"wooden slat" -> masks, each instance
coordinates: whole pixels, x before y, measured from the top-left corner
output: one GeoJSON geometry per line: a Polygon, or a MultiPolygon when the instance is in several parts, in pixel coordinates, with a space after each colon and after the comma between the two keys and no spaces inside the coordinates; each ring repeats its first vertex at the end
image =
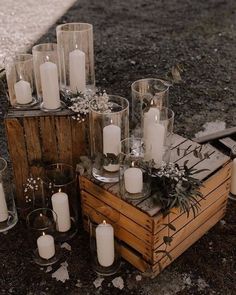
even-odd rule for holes
{"type": "Polygon", "coordinates": [[[20,206],[24,204],[23,195],[23,185],[26,181],[29,175],[29,169],[27,159],[27,155],[25,139],[24,132],[23,128],[20,123],[17,119],[6,119],[5,124],[8,141],[8,146],[12,162],[14,173],[15,188],[16,190],[18,205],[20,206]]]}
{"type": "Polygon", "coordinates": [[[88,155],[88,144],[87,140],[88,136],[87,131],[88,133],[88,120],[84,121],[86,122],[79,123],[78,121],[71,118],[70,117],[71,125],[72,147],[72,152],[73,164],[76,165],[80,160],[80,156],[84,155],[88,155]]]}
{"type": "Polygon", "coordinates": [[[39,118],[34,117],[32,118],[28,117],[23,119],[23,123],[25,135],[26,144],[27,148],[27,156],[29,165],[30,173],[34,176],[39,176],[42,172],[42,166],[41,168],[42,162],[42,154],[40,136],[39,122],[39,118]]]}
{"type": "Polygon", "coordinates": [[[208,142],[212,140],[219,139],[223,137],[226,137],[234,134],[235,132],[236,134],[236,127],[231,127],[233,128],[230,128],[215,132],[201,137],[195,138],[193,140],[199,143],[203,143],[208,142]]]}
{"type": "Polygon", "coordinates": [[[57,163],[58,161],[58,145],[56,137],[56,131],[55,126],[54,117],[40,117],[40,126],[42,141],[42,148],[43,158],[44,162],[49,163],[57,163]]]}
{"type": "Polygon", "coordinates": [[[236,141],[229,137],[225,137],[227,138],[223,138],[218,141],[223,144],[225,146],[229,148],[230,150],[236,146],[236,141]]]}
{"type": "Polygon", "coordinates": [[[48,112],[43,111],[38,107],[40,106],[36,106],[32,107],[33,108],[29,110],[28,108],[26,109],[22,109],[9,108],[7,115],[8,118],[12,118],[39,117],[58,116],[69,116],[73,115],[73,112],[71,110],[67,109],[62,109],[61,111],[55,112],[52,111],[48,112]]]}
{"type": "Polygon", "coordinates": [[[172,141],[173,142],[172,149],[176,148],[178,146],[182,143],[186,141],[187,139],[177,134],[173,134],[172,141]]]}
{"type": "Polygon", "coordinates": [[[58,157],[58,161],[63,163],[72,164],[72,141],[70,119],[69,117],[63,117],[55,117],[54,122],[55,120],[55,128],[57,140],[58,157]]]}
{"type": "Polygon", "coordinates": [[[178,223],[176,222],[172,225],[176,225],[179,230],[173,234],[169,235],[172,236],[173,240],[170,245],[166,246],[162,241],[163,236],[167,234],[167,231],[160,234],[160,239],[161,240],[156,243],[156,247],[154,251],[154,257],[153,260],[155,261],[159,261],[163,256],[163,254],[157,253],[155,253],[156,250],[165,250],[165,249],[169,252],[185,239],[188,239],[189,235],[193,232],[210,217],[216,213],[214,212],[217,212],[226,207],[227,194],[224,194],[219,198],[203,212],[194,218],[191,215],[189,218],[185,217],[185,220],[182,226],[178,227],[178,223]]]}
{"type": "Polygon", "coordinates": [[[225,207],[223,207],[220,211],[216,212],[213,216],[206,220],[207,221],[203,224],[189,236],[188,237],[188,238],[183,241],[175,248],[170,252],[171,258],[172,256],[172,261],[168,258],[167,257],[163,257],[158,263],[156,263],[152,269],[153,271],[156,275],[160,273],[160,266],[161,264],[161,269],[164,269],[166,267],[178,257],[187,249],[203,236],[207,231],[215,225],[218,221],[222,219],[225,213],[225,207]]]}
{"type": "Polygon", "coordinates": [[[153,228],[153,222],[151,217],[147,216],[147,215],[118,197],[113,195],[97,185],[94,184],[89,180],[84,177],[80,177],[80,185],[81,189],[86,191],[95,196],[100,200],[106,203],[106,204],[119,211],[122,211],[125,216],[132,219],[141,226],[147,229],[151,232],[152,232],[153,228]]]}
{"type": "MultiPolygon", "coordinates": [[[[120,212],[119,211],[112,208],[112,211],[114,211],[114,215],[119,214],[119,220],[118,224],[125,229],[140,239],[147,244],[151,245],[153,241],[153,238],[150,232],[144,228],[139,226],[139,225],[132,220],[128,218],[120,212]]],[[[85,205],[89,206],[96,209],[97,211],[101,211],[98,209],[102,207],[102,206],[106,206],[106,204],[90,194],[84,191],[81,191],[81,195],[82,207],[85,205]]]]}

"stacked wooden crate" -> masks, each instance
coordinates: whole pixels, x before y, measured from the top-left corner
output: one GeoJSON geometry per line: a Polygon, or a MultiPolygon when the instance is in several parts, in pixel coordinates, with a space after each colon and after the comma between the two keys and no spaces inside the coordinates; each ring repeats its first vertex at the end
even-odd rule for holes
{"type": "Polygon", "coordinates": [[[23,185],[29,176],[38,176],[42,172],[43,166],[53,163],[67,163],[75,166],[79,161],[79,157],[86,154],[88,149],[88,138],[87,129],[88,131],[87,121],[82,123],[72,119],[71,112],[65,109],[59,112],[51,113],[38,110],[23,110],[9,109],[8,113],[5,118],[5,124],[10,156],[12,161],[16,194],[18,206],[24,203],[23,196],[23,185]]]}
{"type": "MultiPolygon", "coordinates": [[[[204,186],[200,188],[204,196],[204,200],[199,200],[201,205],[201,209],[195,217],[192,213],[188,216],[177,209],[165,217],[160,213],[160,208],[155,205],[150,197],[140,201],[128,201],[121,198],[118,184],[102,184],[91,177],[80,177],[80,183],[84,223],[84,227],[87,228],[88,217],[95,211],[99,211],[103,206],[108,206],[115,216],[119,215],[119,229],[117,236],[121,242],[121,255],[128,261],[141,271],[150,271],[154,274],[157,274],[168,265],[202,236],[224,216],[226,207],[230,184],[231,168],[231,163],[230,158],[226,156],[208,144],[201,147],[200,145],[185,138],[175,135],[175,143],[172,152],[172,160],[180,165],[188,159],[188,167],[194,167],[199,170],[205,168],[210,169],[195,176],[204,181],[204,186]],[[195,148],[203,153],[207,153],[209,158],[199,159],[193,155],[195,148]],[[163,236],[171,236],[173,239],[170,245],[166,245],[163,241],[163,236]],[[171,222],[177,230],[175,231],[171,230],[166,224],[171,222]],[[186,154],[178,152],[184,150],[191,145],[186,154]],[[169,255],[165,252],[168,252],[173,259],[171,261],[169,255]]],[[[113,222],[111,214],[109,217],[111,223],[113,222]]]]}

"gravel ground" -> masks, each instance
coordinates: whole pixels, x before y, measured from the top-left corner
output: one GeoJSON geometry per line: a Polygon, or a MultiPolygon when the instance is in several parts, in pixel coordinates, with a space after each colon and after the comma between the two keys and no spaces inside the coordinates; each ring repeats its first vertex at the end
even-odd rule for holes
{"type": "MultiPolygon", "coordinates": [[[[123,95],[130,98],[130,85],[132,81],[144,77],[165,77],[172,66],[178,63],[183,67],[182,82],[174,85],[170,93],[170,103],[176,114],[175,131],[189,137],[200,131],[205,123],[217,121],[225,122],[227,127],[236,126],[235,108],[236,78],[236,54],[235,47],[236,33],[235,0],[201,0],[197,1],[177,0],[156,1],[146,0],[117,0],[113,1],[103,0],[80,0],[35,43],[55,40],[55,26],[62,22],[85,21],[94,24],[96,72],[97,85],[111,93],[123,95]]],[[[208,294],[231,295],[235,294],[235,281],[236,209],[235,202],[230,201],[225,218],[179,258],[159,276],[153,280],[145,277],[137,277],[138,272],[124,261],[120,272],[115,276],[104,280],[101,287],[96,288],[93,284],[96,278],[89,266],[88,240],[86,235],[80,235],[70,243],[72,247],[71,253],[65,250],[64,257],[68,264],[70,279],[63,284],[51,278],[51,274],[39,269],[31,261],[25,238],[26,232],[21,222],[5,236],[0,236],[1,265],[0,294],[72,294],[141,294],[146,295],[167,294],[208,294]],[[125,286],[122,290],[115,288],[111,281],[120,275],[123,279],[125,286]]],[[[1,128],[1,152],[6,156],[6,147],[1,128]]],[[[2,95],[0,108],[4,114],[6,104],[2,95]]]]}
{"type": "Polygon", "coordinates": [[[76,1],[74,0],[41,0],[37,1],[33,0],[25,0],[21,1],[17,0],[1,0],[0,3],[0,68],[3,67],[5,57],[13,56],[15,52],[20,52],[30,48],[35,41],[43,34],[45,34],[51,25],[53,25],[56,20],[63,15],[68,8],[76,1]]]}

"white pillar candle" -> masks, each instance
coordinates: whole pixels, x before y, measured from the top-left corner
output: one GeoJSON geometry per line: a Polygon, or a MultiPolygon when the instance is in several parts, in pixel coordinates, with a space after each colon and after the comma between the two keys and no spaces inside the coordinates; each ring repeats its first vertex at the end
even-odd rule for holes
{"type": "Polygon", "coordinates": [[[44,234],[38,238],[37,241],[38,252],[40,257],[44,259],[48,259],[52,258],[55,254],[55,247],[54,238],[50,235],[46,235],[44,234]]]}
{"type": "Polygon", "coordinates": [[[142,170],[138,168],[132,167],[133,168],[128,168],[124,173],[124,180],[125,188],[127,192],[132,194],[141,193],[143,188],[143,174],[142,170]]]}
{"type": "Polygon", "coordinates": [[[42,91],[43,101],[44,107],[47,109],[57,109],[61,106],[60,99],[59,87],[58,78],[58,74],[57,65],[54,63],[48,61],[40,65],[40,74],[42,91]]]}
{"type": "Polygon", "coordinates": [[[84,92],[86,87],[86,79],[85,60],[85,53],[78,49],[76,49],[69,53],[69,69],[70,85],[71,91],[75,93],[78,92],[84,92]]]}
{"type": "Polygon", "coordinates": [[[3,222],[7,220],[8,218],[8,209],[7,207],[5,195],[2,183],[0,183],[0,222],[3,222]]]}
{"type": "Polygon", "coordinates": [[[68,231],[71,227],[70,211],[69,206],[68,196],[66,193],[60,192],[56,192],[58,193],[53,194],[51,200],[52,200],[52,204],[53,210],[57,215],[57,228],[59,232],[64,232],[68,231]]]}
{"type": "Polygon", "coordinates": [[[231,178],[231,186],[230,190],[231,194],[236,195],[236,158],[235,158],[232,163],[232,167],[231,178]]]}
{"type": "Polygon", "coordinates": [[[22,104],[27,104],[31,102],[32,100],[32,93],[30,83],[26,81],[22,80],[19,81],[14,84],[14,86],[15,94],[17,103],[22,104]]]}
{"type": "Polygon", "coordinates": [[[160,167],[162,162],[163,151],[164,145],[165,131],[165,127],[156,120],[151,124],[150,124],[147,130],[147,135],[145,139],[146,147],[146,151],[147,151],[145,156],[146,160],[152,160],[152,158],[155,162],[157,167],[160,167]]]}
{"type": "MultiPolygon", "coordinates": [[[[111,153],[117,155],[119,154],[120,150],[121,132],[121,128],[115,125],[111,124],[103,128],[103,154],[111,153]]],[[[110,164],[106,166],[104,166],[104,169],[110,172],[115,172],[119,170],[119,164],[110,164]]]]}
{"type": "Polygon", "coordinates": [[[159,123],[160,119],[160,112],[158,108],[154,107],[150,107],[150,108],[147,113],[146,111],[144,114],[143,129],[143,135],[145,139],[147,135],[147,131],[150,125],[152,125],[155,120],[159,123]]]}
{"type": "Polygon", "coordinates": [[[101,266],[108,267],[112,265],[114,261],[115,254],[114,243],[114,231],[113,227],[104,220],[103,223],[98,225],[96,229],[96,239],[97,253],[98,261],[101,266]]]}

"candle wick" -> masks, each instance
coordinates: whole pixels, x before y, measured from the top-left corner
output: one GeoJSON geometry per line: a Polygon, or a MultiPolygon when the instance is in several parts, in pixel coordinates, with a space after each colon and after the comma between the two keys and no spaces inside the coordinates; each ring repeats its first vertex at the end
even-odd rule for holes
{"type": "Polygon", "coordinates": [[[106,224],[106,221],[104,219],[102,223],[105,224],[106,224]]]}

